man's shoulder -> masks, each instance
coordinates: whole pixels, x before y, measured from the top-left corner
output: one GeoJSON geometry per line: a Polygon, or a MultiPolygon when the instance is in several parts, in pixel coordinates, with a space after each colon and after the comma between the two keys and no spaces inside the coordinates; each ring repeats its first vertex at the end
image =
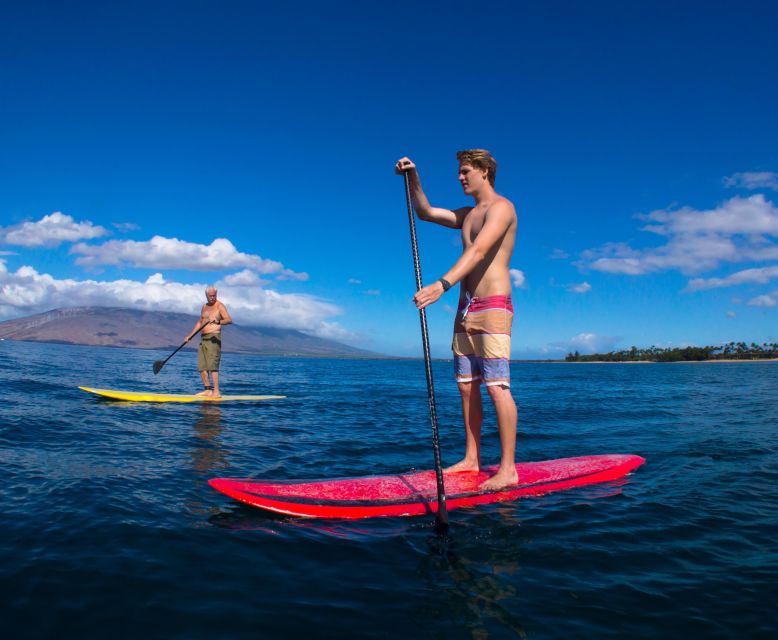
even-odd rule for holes
{"type": "Polygon", "coordinates": [[[515,206],[512,201],[507,198],[503,196],[498,194],[489,209],[489,212],[498,211],[515,215],[516,211],[515,206]]]}

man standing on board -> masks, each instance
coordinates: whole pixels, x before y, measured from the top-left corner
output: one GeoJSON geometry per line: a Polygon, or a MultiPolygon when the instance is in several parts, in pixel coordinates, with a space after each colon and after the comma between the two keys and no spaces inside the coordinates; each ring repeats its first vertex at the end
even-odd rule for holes
{"type": "Polygon", "coordinates": [[[217,289],[212,286],[208,286],[205,291],[207,302],[202,306],[200,318],[184,341],[188,343],[202,326],[201,340],[198,351],[198,366],[205,390],[197,395],[217,398],[221,396],[219,385],[219,370],[221,351],[221,326],[232,323],[232,319],[225,306],[222,302],[217,300],[217,289]]]}
{"type": "Polygon", "coordinates": [[[453,350],[457,383],[461,396],[466,438],[465,457],[446,472],[480,471],[480,442],[483,413],[480,385],[483,380],[495,408],[501,446],[501,459],[498,472],[481,485],[482,489],[494,490],[516,484],[518,480],[515,464],[517,409],[510,391],[510,339],[513,314],[509,265],[515,241],[517,220],[514,204],[493,190],[497,163],[487,150],[474,149],[458,152],[459,170],[458,178],[465,194],[474,198],[474,206],[452,210],[431,206],[422,188],[415,164],[405,156],[394,166],[398,174],[408,173],[413,206],[420,219],[461,230],[463,253],[453,266],[437,281],[420,289],[414,296],[415,305],[421,309],[435,302],[454,284],[460,283],[459,303],[454,325],[453,350]]]}

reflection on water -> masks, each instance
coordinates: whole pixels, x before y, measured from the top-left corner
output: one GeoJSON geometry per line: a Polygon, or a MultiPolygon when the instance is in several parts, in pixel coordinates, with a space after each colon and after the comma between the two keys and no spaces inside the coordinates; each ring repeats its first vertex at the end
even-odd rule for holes
{"type": "MultiPolygon", "coordinates": [[[[220,439],[222,428],[222,410],[218,404],[202,403],[198,408],[198,418],[194,425],[195,439],[190,452],[192,468],[196,476],[202,477],[203,492],[209,491],[207,480],[217,475],[224,475],[223,471],[229,467],[228,453],[221,444],[220,439]]],[[[204,504],[200,499],[192,498],[185,503],[191,514],[211,516],[219,509],[204,504]]],[[[193,495],[208,495],[201,492],[193,495]]]]}
{"type": "Polygon", "coordinates": [[[222,430],[221,417],[221,407],[216,404],[202,403],[199,408],[199,417],[193,426],[197,437],[191,453],[193,470],[199,474],[204,474],[210,477],[218,470],[225,470],[228,466],[228,455],[225,449],[220,445],[219,438],[222,430]]]}
{"type": "MultiPolygon", "coordinates": [[[[100,401],[78,390],[75,385],[180,392],[192,389],[193,354],[172,359],[156,378],[149,364],[164,354],[149,351],[1,342],[0,351],[0,455],[5,477],[0,528],[0,615],[8,638],[70,636],[91,640],[118,626],[126,637],[244,638],[333,637],[482,638],[777,637],[774,598],[776,548],[775,470],[778,466],[778,364],[613,366],[512,363],[522,414],[520,459],[537,460],[603,453],[638,453],[649,461],[632,476],[619,481],[510,503],[452,511],[449,539],[434,535],[434,517],[375,519],[355,522],[293,519],[244,506],[206,485],[211,476],[252,476],[285,480],[383,475],[431,466],[424,373],[418,361],[327,361],[230,355],[227,375],[239,392],[298,390],[288,401],[250,405],[178,405],[100,401]]],[[[454,385],[439,385],[443,459],[461,454],[459,399],[454,385]]],[[[484,439],[484,458],[496,461],[500,444],[496,436],[484,439]]],[[[435,361],[436,380],[449,376],[450,363],[435,361]]]]}
{"type": "Polygon", "coordinates": [[[521,568],[519,557],[530,540],[524,539],[519,534],[521,522],[516,508],[506,508],[495,511],[499,522],[492,527],[482,528],[481,519],[477,517],[464,527],[460,525],[454,535],[428,537],[429,551],[423,558],[417,572],[427,580],[429,598],[415,608],[412,616],[418,624],[426,626],[434,623],[439,612],[457,612],[456,625],[465,628],[469,637],[479,640],[494,637],[495,632],[502,635],[507,628],[516,637],[524,638],[528,637],[516,614],[511,611],[511,604],[520,595],[517,586],[520,582],[517,576],[521,568]],[[511,531],[510,542],[497,532],[511,531]]]}
{"type": "Polygon", "coordinates": [[[357,541],[361,540],[369,542],[381,539],[393,539],[403,535],[418,524],[419,519],[377,518],[370,520],[369,526],[361,526],[359,521],[306,518],[295,517],[259,509],[236,503],[227,510],[218,512],[208,519],[211,525],[229,529],[247,531],[260,531],[274,535],[285,536],[295,533],[322,535],[344,540],[357,541]]]}

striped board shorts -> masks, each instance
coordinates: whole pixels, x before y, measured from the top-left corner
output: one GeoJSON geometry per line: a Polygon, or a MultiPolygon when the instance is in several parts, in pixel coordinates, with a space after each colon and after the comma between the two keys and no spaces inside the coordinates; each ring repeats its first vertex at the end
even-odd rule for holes
{"type": "Polygon", "coordinates": [[[455,322],[452,349],[454,356],[456,382],[483,381],[486,386],[500,385],[510,387],[510,349],[513,308],[510,296],[498,296],[466,298],[460,305],[455,322]]]}

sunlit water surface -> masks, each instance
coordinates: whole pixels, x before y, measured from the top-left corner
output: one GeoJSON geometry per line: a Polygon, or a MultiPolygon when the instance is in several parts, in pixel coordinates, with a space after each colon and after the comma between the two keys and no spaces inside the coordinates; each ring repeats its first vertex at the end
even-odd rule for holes
{"type": "MultiPolygon", "coordinates": [[[[287,400],[230,406],[106,402],[78,390],[78,386],[188,393],[199,389],[193,354],[182,351],[155,377],[151,365],[167,353],[2,341],[0,345],[0,458],[6,479],[0,490],[0,609],[4,638],[288,638],[689,638],[769,638],[776,634],[778,439],[778,363],[629,365],[512,364],[513,390],[520,408],[519,459],[532,460],[605,453],[637,453],[648,462],[625,480],[521,501],[450,512],[450,535],[437,536],[430,518],[389,518],[353,522],[296,519],[271,515],[235,502],[209,488],[207,479],[216,476],[298,479],[396,473],[433,466],[423,362],[290,359],[224,355],[223,392],[288,395],[287,400]]],[[[444,465],[460,459],[463,435],[450,362],[434,362],[444,465]]],[[[484,462],[496,462],[499,452],[493,415],[487,414],[484,430],[484,462]]]]}

